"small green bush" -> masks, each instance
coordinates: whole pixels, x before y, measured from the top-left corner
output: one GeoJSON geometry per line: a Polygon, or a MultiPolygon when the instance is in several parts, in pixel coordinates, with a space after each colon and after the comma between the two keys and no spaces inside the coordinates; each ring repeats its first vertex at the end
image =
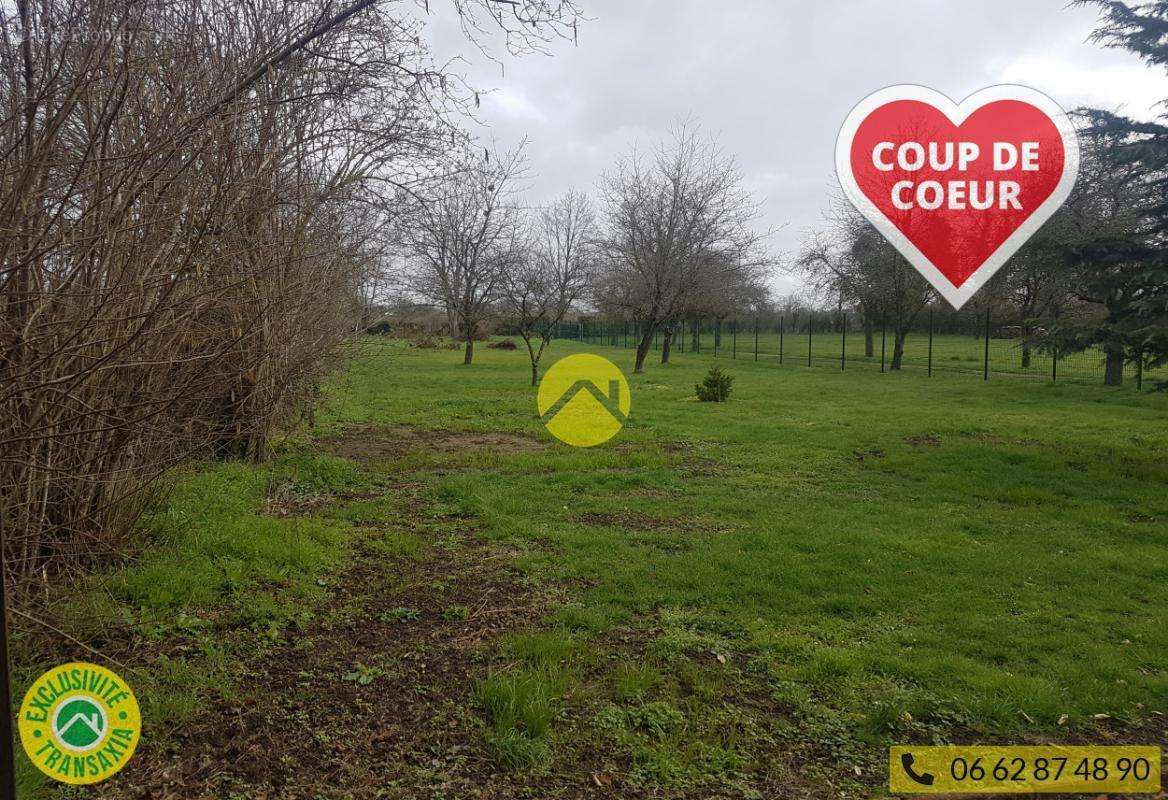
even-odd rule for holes
{"type": "Polygon", "coordinates": [[[695,385],[696,394],[701,402],[724,402],[729,398],[734,377],[722,371],[719,367],[713,367],[706,376],[701,384],[695,385]]]}

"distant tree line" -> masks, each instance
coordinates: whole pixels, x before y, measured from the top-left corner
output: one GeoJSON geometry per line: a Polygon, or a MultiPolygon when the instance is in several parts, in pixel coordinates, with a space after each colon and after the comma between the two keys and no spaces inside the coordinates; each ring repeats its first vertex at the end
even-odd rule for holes
{"type": "MultiPolygon", "coordinates": [[[[483,160],[474,179],[440,183],[436,207],[448,209],[442,226],[428,214],[416,218],[424,233],[407,222],[406,271],[413,296],[427,297],[448,313],[449,329],[466,342],[465,363],[472,362],[474,341],[488,319],[501,320],[527,342],[533,383],[550,334],[573,308],[625,324],[637,337],[635,371],[642,372],[654,341],[659,340],[662,363],[669,361],[674,338],[688,332],[696,344],[700,322],[745,315],[781,317],[793,329],[825,310],[844,312],[862,328],[867,356],[873,355],[877,330],[889,337],[891,369],[901,369],[907,338],[930,320],[940,332],[968,328],[922,277],[842,196],[833,201],[823,230],[810,235],[787,269],[802,278],[803,298],[772,299],[768,281],[777,262],[766,250],[767,234],[757,231],[757,210],[732,159],[692,125],[682,125],[670,139],[621,158],[600,182],[596,211],[585,196],[572,193],[546,209],[523,209],[518,197],[523,174],[521,152],[483,160]]],[[[1080,174],[1071,198],[966,306],[1020,341],[1022,367],[1028,367],[1037,351],[1063,357],[1088,350],[1099,351],[1106,385],[1121,385],[1127,366],[1158,367],[1168,362],[1168,128],[1160,123],[1138,123],[1101,110],[1076,110],[1081,154],[1080,174]]],[[[1103,10],[1097,41],[1133,51],[1155,66],[1168,66],[1168,3],[1133,5],[1105,0],[1081,0],[1103,10]]]]}
{"type": "Polygon", "coordinates": [[[475,334],[488,318],[502,319],[525,340],[531,361],[531,383],[538,381],[539,361],[554,333],[571,308],[585,308],[630,322],[639,337],[634,371],[641,372],[656,335],[662,336],[661,361],[669,362],[672,339],[705,318],[727,316],[767,302],[769,272],[774,263],[765,246],[767,234],[756,229],[757,205],[744,188],[744,178],[730,158],[690,123],[647,152],[636,151],[621,160],[602,178],[598,211],[584,194],[572,190],[545,208],[523,209],[517,188],[523,175],[521,151],[482,160],[469,180],[464,176],[440,183],[427,211],[402,220],[408,291],[431,300],[447,312],[450,329],[465,341],[465,363],[472,363],[475,334]]]}

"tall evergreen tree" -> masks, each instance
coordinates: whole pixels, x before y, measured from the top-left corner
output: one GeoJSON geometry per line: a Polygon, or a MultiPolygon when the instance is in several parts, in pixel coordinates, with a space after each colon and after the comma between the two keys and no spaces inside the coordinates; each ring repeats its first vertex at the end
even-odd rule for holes
{"type": "MultiPolygon", "coordinates": [[[[1064,326],[1059,332],[1063,351],[1098,346],[1106,353],[1105,383],[1116,386],[1123,381],[1123,364],[1142,361],[1152,367],[1168,363],[1168,123],[1168,114],[1158,121],[1141,122],[1099,109],[1083,112],[1088,125],[1084,133],[1098,159],[1093,174],[1085,171],[1079,182],[1092,181],[1080,209],[1081,235],[1068,242],[1082,298],[1104,306],[1107,315],[1096,324],[1064,326]]],[[[1155,67],[1168,68],[1168,0],[1133,5],[1119,0],[1078,0],[1078,5],[1099,7],[1102,20],[1092,39],[1104,46],[1128,50],[1155,67]]]]}

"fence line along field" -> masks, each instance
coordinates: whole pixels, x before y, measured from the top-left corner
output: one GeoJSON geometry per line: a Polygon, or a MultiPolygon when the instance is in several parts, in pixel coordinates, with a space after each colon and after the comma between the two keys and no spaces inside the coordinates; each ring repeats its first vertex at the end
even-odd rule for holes
{"type": "MultiPolygon", "coordinates": [[[[780,318],[759,320],[747,315],[717,320],[695,320],[681,327],[674,337],[675,352],[700,352],[731,359],[756,359],[772,364],[825,366],[843,370],[850,366],[894,370],[894,333],[874,325],[869,345],[864,330],[840,315],[816,316],[806,313],[794,323],[780,318]],[[807,316],[812,316],[809,336],[807,316]]],[[[969,373],[981,376],[996,375],[1054,381],[1104,382],[1106,355],[1096,347],[1063,354],[1041,337],[1023,337],[1016,326],[991,326],[988,341],[982,323],[971,333],[931,332],[926,328],[909,332],[904,338],[899,367],[912,371],[969,373]]],[[[563,338],[622,347],[634,347],[638,337],[636,326],[620,321],[586,318],[559,326],[556,333],[563,338]]],[[[1124,366],[1125,377],[1138,389],[1147,389],[1168,381],[1168,366],[1151,367],[1136,363],[1124,366]]],[[[659,355],[662,345],[660,333],[653,340],[652,351],[659,355]]]]}

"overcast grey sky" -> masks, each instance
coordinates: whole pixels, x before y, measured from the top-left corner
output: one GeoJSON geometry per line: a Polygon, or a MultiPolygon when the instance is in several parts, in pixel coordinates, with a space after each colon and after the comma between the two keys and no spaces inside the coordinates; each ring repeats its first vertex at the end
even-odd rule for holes
{"type": "MultiPolygon", "coordinates": [[[[1097,21],[1093,9],[1067,8],[1065,0],[804,0],[580,0],[592,21],[581,28],[578,47],[558,42],[551,57],[504,58],[504,71],[459,40],[446,8],[433,2],[432,35],[438,55],[472,54],[467,74],[476,85],[495,89],[483,99],[481,136],[508,148],[527,136],[533,171],[530,199],[538,203],[573,186],[591,192],[602,171],[637,141],[648,143],[663,137],[679,118],[693,117],[736,158],[763,209],[763,225],[778,228],[772,248],[789,254],[819,221],[833,186],[832,163],[837,130],[852,106],[872,91],[896,83],[922,83],[959,100],[984,86],[1006,82],[1026,84],[1047,93],[1068,109],[1088,103],[1147,118],[1157,112],[1153,105],[1168,95],[1168,78],[1125,52],[1106,50],[1086,41],[1097,21]]],[[[790,281],[780,277],[775,288],[786,291],[790,281]]]]}

